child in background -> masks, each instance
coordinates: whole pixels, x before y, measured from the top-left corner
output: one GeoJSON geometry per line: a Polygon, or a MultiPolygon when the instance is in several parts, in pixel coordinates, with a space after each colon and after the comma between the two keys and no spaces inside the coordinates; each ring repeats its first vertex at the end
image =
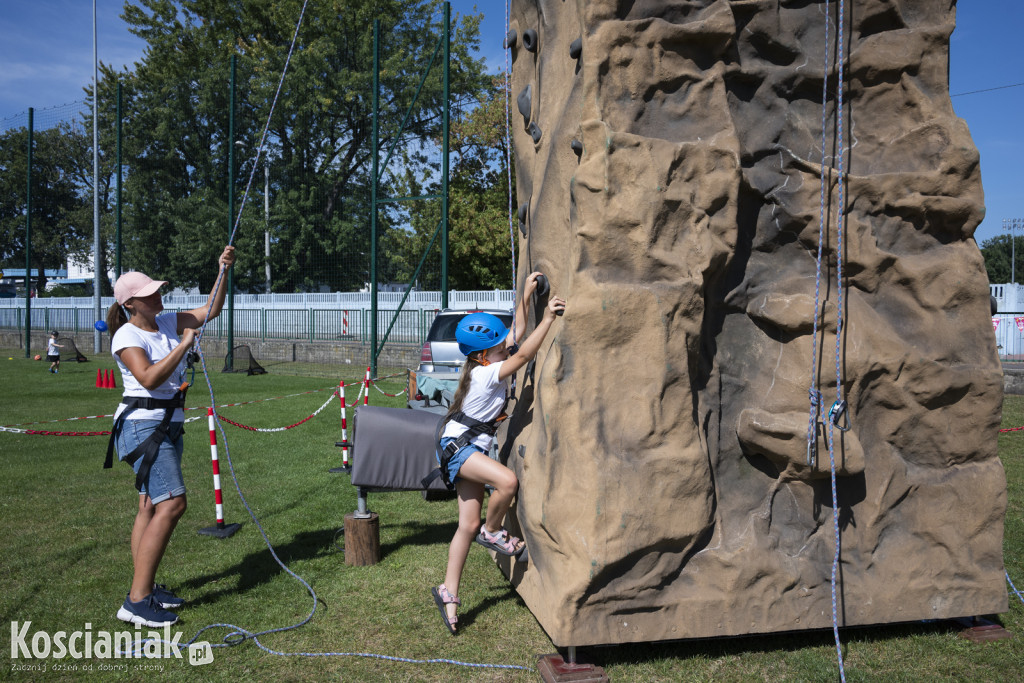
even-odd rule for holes
{"type": "Polygon", "coordinates": [[[53,331],[47,343],[47,360],[52,363],[48,371],[55,374],[59,372],[60,360],[60,350],[64,346],[56,343],[59,336],[58,331],[53,331]]]}
{"type": "Polygon", "coordinates": [[[519,556],[526,543],[510,535],[501,525],[518,487],[516,475],[509,468],[487,456],[493,439],[493,425],[503,413],[508,394],[507,380],[535,356],[556,317],[566,307],[563,299],[552,296],[536,328],[512,356],[508,350],[526,326],[526,305],[537,286],[538,273],[533,273],[527,278],[516,327],[516,335],[512,336],[497,317],[487,313],[474,313],[466,316],[457,326],[456,337],[461,350],[467,357],[440,441],[443,458],[439,458],[446,481],[454,483],[458,498],[459,518],[458,527],[450,546],[444,583],[432,589],[432,594],[446,626],[453,635],[456,631],[459,583],[472,541],[504,555],[519,556]],[[486,486],[492,487],[485,520],[481,527],[480,518],[486,486]],[[491,430],[477,431],[474,424],[491,423],[491,430]]]}

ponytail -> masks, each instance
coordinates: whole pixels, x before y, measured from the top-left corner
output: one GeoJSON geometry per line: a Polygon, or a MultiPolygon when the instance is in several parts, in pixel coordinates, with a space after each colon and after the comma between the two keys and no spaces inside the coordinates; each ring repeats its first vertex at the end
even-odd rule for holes
{"type": "Polygon", "coordinates": [[[465,397],[468,392],[470,384],[470,378],[472,370],[481,365],[478,358],[475,358],[473,354],[478,355],[484,352],[476,352],[468,356],[459,379],[458,385],[445,419],[450,419],[452,415],[461,410],[465,397]]]}
{"type": "Polygon", "coordinates": [[[128,318],[121,304],[115,301],[108,309],[106,316],[106,322],[111,338],[116,333],[118,329],[128,322],[128,318]]]}

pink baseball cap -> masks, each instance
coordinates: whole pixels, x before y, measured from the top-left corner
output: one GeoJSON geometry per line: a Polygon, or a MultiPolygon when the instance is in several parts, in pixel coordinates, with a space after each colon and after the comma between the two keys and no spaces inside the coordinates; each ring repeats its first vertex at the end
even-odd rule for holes
{"type": "Polygon", "coordinates": [[[164,281],[156,281],[141,272],[133,271],[122,274],[118,279],[114,287],[114,296],[118,303],[122,305],[131,298],[148,296],[158,291],[161,286],[168,283],[164,281]]]}

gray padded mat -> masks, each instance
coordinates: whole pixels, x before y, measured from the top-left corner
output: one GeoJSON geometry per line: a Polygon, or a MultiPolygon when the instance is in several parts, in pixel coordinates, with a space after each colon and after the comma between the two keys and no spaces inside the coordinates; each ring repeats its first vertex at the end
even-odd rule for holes
{"type": "MultiPolygon", "coordinates": [[[[374,406],[359,406],[354,410],[352,440],[353,444],[351,481],[353,485],[369,488],[404,490],[423,490],[421,480],[437,467],[434,437],[441,416],[428,411],[374,406]]],[[[441,478],[435,478],[428,489],[446,490],[441,478]]]]}

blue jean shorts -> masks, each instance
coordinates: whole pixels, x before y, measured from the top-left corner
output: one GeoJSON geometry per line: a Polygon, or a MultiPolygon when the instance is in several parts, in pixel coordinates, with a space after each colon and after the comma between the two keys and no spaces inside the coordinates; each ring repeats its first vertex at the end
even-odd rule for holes
{"type": "MultiPolygon", "coordinates": [[[[172,422],[169,426],[168,435],[160,445],[157,455],[152,465],[147,479],[143,485],[140,495],[148,494],[154,505],[170,498],[184,495],[186,491],[181,470],[181,463],[183,448],[183,422],[172,422]]],[[[119,459],[122,460],[144,442],[161,422],[157,420],[138,420],[126,419],[116,441],[119,459]]],[[[133,470],[137,473],[143,459],[141,456],[134,463],[133,470]]]]}
{"type": "MultiPolygon", "coordinates": [[[[457,479],[457,475],[462,466],[473,453],[480,453],[487,456],[480,448],[472,444],[468,444],[458,451],[448,462],[448,473],[449,481],[455,483],[457,479]]],[[[456,440],[452,437],[446,437],[441,439],[440,444],[442,450],[449,443],[456,440]]],[[[440,466],[439,453],[436,457],[440,466]]]]}

